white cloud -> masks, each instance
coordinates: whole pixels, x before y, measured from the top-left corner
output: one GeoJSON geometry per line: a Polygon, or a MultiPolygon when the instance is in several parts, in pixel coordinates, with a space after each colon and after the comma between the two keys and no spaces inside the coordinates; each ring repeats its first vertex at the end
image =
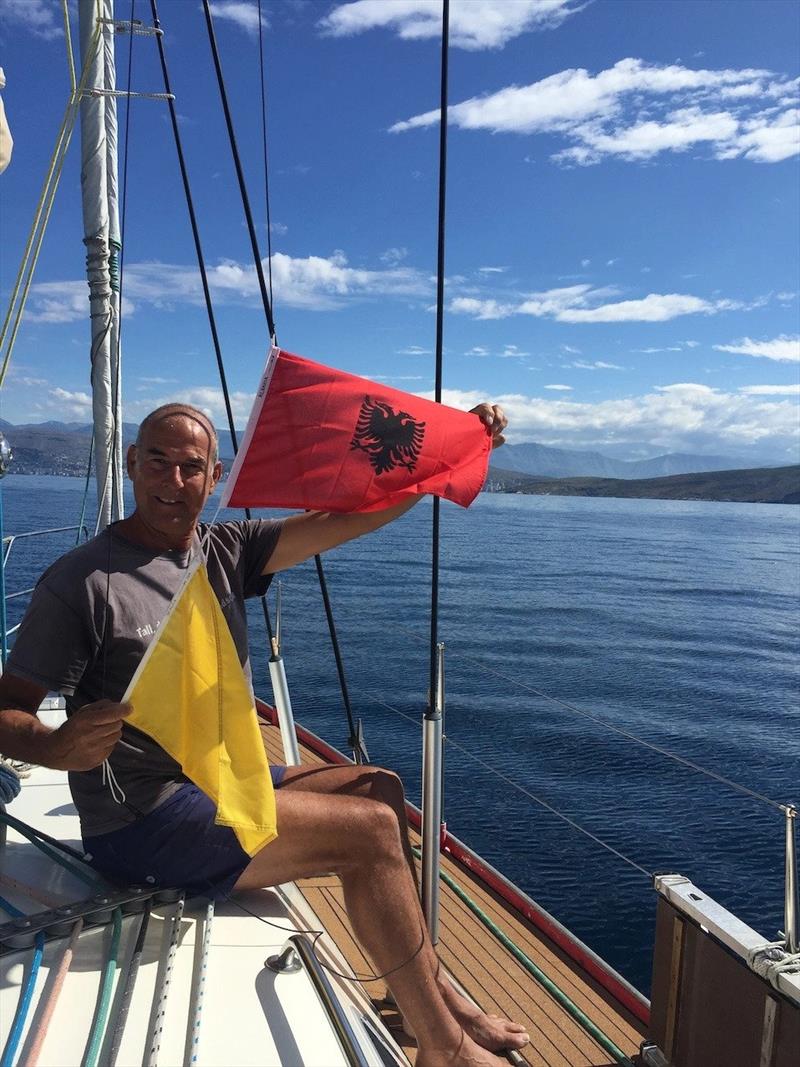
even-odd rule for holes
{"type": "MultiPolygon", "coordinates": [[[[259,31],[259,14],[257,4],[248,0],[216,0],[209,5],[212,14],[215,19],[222,19],[232,23],[250,35],[256,36],[259,31]]],[[[267,28],[268,24],[262,14],[261,24],[263,28],[267,28]]]]}
{"type": "Polygon", "coordinates": [[[388,249],[380,255],[380,261],[390,266],[395,266],[407,258],[409,254],[408,248],[404,246],[400,247],[393,247],[388,249]]]}
{"type": "MultiPolygon", "coordinates": [[[[634,445],[646,441],[665,451],[718,453],[722,450],[741,455],[750,454],[754,463],[762,459],[797,463],[800,435],[795,399],[780,400],[737,392],[726,392],[695,383],[679,383],[657,388],[643,395],[590,403],[576,401],[566,397],[533,397],[518,393],[501,394],[491,398],[503,406],[510,420],[509,441],[533,440],[558,447],[600,447],[609,443],[634,445]]],[[[443,401],[456,407],[468,409],[486,398],[477,391],[444,390],[443,401]]]]}
{"type": "Polygon", "coordinates": [[[800,336],[793,336],[782,335],[771,340],[759,341],[747,337],[727,345],[713,345],[716,350],[737,354],[768,358],[776,361],[791,362],[800,362],[800,336]]]}
{"type": "Polygon", "coordinates": [[[528,315],[539,318],[551,318],[561,322],[578,323],[621,322],[661,322],[689,314],[713,314],[743,305],[727,300],[710,301],[688,294],[651,294],[639,299],[603,303],[603,299],[618,292],[611,288],[593,288],[586,283],[529,294],[526,298],[515,302],[501,301],[493,298],[457,297],[450,302],[450,310],[457,314],[465,314],[480,320],[504,319],[516,315],[528,315]]]}
{"type": "Polygon", "coordinates": [[[53,3],[52,0],[2,0],[2,21],[18,30],[26,30],[36,36],[46,40],[50,40],[63,36],[63,24],[60,4],[53,3]]]}
{"type": "MultiPolygon", "coordinates": [[[[594,75],[584,69],[566,69],[525,87],[515,85],[450,106],[449,122],[464,129],[523,134],[547,133],[563,138],[568,144],[550,157],[560,163],[588,166],[610,156],[632,161],[648,160],[664,152],[683,152],[704,146],[710,156],[720,160],[742,158],[763,163],[778,162],[800,152],[800,112],[798,108],[798,80],[756,69],[693,70],[678,64],[662,66],[629,57],[594,75]]],[[[390,130],[397,133],[438,123],[438,112],[431,110],[395,124],[390,130]]]]}
{"type": "MultiPolygon", "coordinates": [[[[33,322],[60,324],[88,320],[89,316],[89,295],[87,281],[73,281],[38,283],[31,287],[30,303],[26,311],[26,321],[33,322]]],[[[135,305],[127,295],[123,295],[123,315],[130,317],[135,311],[135,305]]]]}
{"type": "Polygon", "coordinates": [[[92,398],[88,393],[79,391],[71,392],[58,387],[48,390],[49,399],[47,403],[48,407],[58,409],[62,414],[68,414],[79,418],[86,417],[91,417],[92,407],[92,398]]]}
{"type": "Polygon", "coordinates": [[[751,396],[757,395],[794,396],[800,396],[800,383],[792,383],[784,385],[757,385],[744,387],[740,387],[739,392],[751,396]]]}
{"type": "Polygon", "coordinates": [[[479,272],[485,274],[504,273],[509,269],[504,266],[500,267],[494,266],[484,266],[479,268],[479,272]]]}
{"type": "Polygon", "coordinates": [[[398,354],[403,355],[419,356],[432,354],[432,350],[421,347],[420,346],[410,345],[403,349],[398,350],[398,354]]]}
{"type": "Polygon", "coordinates": [[[545,389],[555,391],[572,391],[572,387],[568,385],[562,384],[549,384],[544,386],[545,389]]]}
{"type": "Polygon", "coordinates": [[[616,364],[598,360],[591,363],[582,361],[576,361],[569,365],[577,369],[592,370],[602,369],[625,370],[622,366],[616,364]]]}
{"type": "MultiPolygon", "coordinates": [[[[126,419],[139,419],[164,403],[179,402],[187,403],[202,409],[218,427],[227,427],[227,416],[223,393],[220,387],[203,385],[184,385],[158,397],[146,397],[126,403],[125,410],[126,419]]],[[[229,396],[236,425],[243,425],[249,416],[255,394],[242,391],[232,391],[229,396]]]]}
{"type": "MultiPolygon", "coordinates": [[[[502,48],[508,41],[528,31],[554,28],[580,9],[575,0],[451,0],[449,35],[451,45],[467,50],[502,48]]],[[[440,0],[356,0],[336,7],[318,23],[322,31],[333,36],[350,36],[378,28],[394,30],[401,39],[410,40],[440,39],[442,24],[442,9],[440,0]]]]}
{"type": "Polygon", "coordinates": [[[490,350],[484,346],[474,346],[463,354],[469,356],[485,357],[490,355],[490,350]]]}
{"type": "MultiPolygon", "coordinates": [[[[337,310],[349,301],[385,297],[429,296],[432,288],[428,275],[409,267],[397,267],[380,270],[352,269],[342,251],[328,257],[312,256],[297,258],[277,252],[272,256],[272,276],[277,297],[283,305],[310,310],[337,310]]],[[[124,280],[124,312],[129,315],[139,303],[167,310],[179,305],[202,305],[203,299],[199,273],[195,267],[154,261],[126,264],[124,280]]],[[[81,320],[88,315],[87,287],[84,281],[38,283],[31,288],[30,321],[55,323],[81,320]]],[[[260,295],[255,268],[225,259],[207,270],[212,297],[218,303],[260,306],[260,295]]]]}
{"type": "Polygon", "coordinates": [[[645,297],[637,300],[621,301],[587,309],[579,308],[566,308],[556,317],[561,321],[580,323],[599,322],[664,322],[683,315],[700,313],[711,314],[730,305],[727,301],[710,302],[697,297],[681,294],[649,294],[645,297]]]}
{"type": "Polygon", "coordinates": [[[591,260],[587,258],[581,260],[581,266],[582,268],[586,268],[591,265],[591,260]]]}

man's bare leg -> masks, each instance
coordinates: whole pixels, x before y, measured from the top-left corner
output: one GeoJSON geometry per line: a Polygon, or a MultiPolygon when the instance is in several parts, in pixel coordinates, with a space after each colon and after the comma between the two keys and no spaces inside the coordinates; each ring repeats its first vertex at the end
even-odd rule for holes
{"type": "Polygon", "coordinates": [[[437,958],[429,941],[416,892],[404,854],[396,817],[387,805],[373,803],[360,797],[345,796],[333,797],[282,789],[276,795],[279,836],[256,855],[235,884],[237,890],[260,888],[325,871],[335,871],[342,880],[347,910],[356,936],[380,973],[393,972],[386,978],[399,1007],[414,1028],[420,1052],[417,1062],[421,1067],[500,1067],[501,1063],[493,1054],[477,1045],[464,1031],[445,1004],[436,981],[437,958]]]}
{"type": "MultiPolygon", "coordinates": [[[[418,896],[419,890],[417,871],[409,839],[403,785],[398,775],[378,767],[349,765],[336,767],[295,767],[287,769],[281,789],[330,795],[358,796],[387,805],[396,817],[404,853],[418,896]]],[[[491,1051],[523,1048],[531,1040],[524,1026],[501,1017],[486,1014],[458,992],[441,970],[437,959],[436,981],[444,1002],[455,1018],[475,1042],[491,1051]]]]}

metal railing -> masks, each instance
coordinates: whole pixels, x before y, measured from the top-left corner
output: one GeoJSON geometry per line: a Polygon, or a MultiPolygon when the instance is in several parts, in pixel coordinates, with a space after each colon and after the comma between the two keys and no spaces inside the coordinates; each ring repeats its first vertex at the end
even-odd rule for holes
{"type": "Polygon", "coordinates": [[[314,952],[311,942],[305,934],[293,934],[289,938],[285,949],[277,956],[270,957],[264,964],[277,973],[299,971],[301,964],[312,984],[337,1038],[349,1067],[369,1067],[370,1063],[353,1030],[344,1007],[336,995],[330,982],[314,952]]]}
{"type": "Polygon", "coordinates": [[[0,551],[0,656],[4,667],[8,654],[8,638],[19,629],[20,623],[10,628],[7,624],[6,606],[9,601],[23,597],[32,593],[34,586],[6,594],[5,576],[6,568],[11,552],[17,541],[50,535],[77,531],[78,540],[88,538],[89,532],[85,522],[77,525],[43,529],[2,536],[2,551],[0,551]]]}

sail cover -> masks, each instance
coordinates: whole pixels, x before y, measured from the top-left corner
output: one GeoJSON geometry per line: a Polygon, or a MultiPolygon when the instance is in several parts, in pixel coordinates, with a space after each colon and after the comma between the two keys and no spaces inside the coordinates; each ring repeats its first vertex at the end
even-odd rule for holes
{"type": "Polygon", "coordinates": [[[221,507],[280,507],[339,512],[363,512],[386,508],[416,494],[431,493],[468,507],[484,484],[491,447],[490,433],[478,417],[303,358],[272,347],[251,414],[245,438],[224,489],[221,507]]]}
{"type": "MultiPolygon", "coordinates": [[[[4,171],[10,162],[13,146],[13,141],[4,108],[2,96],[0,96],[0,174],[4,171]]],[[[0,90],[4,89],[6,82],[4,72],[0,67],[0,90]]]]}

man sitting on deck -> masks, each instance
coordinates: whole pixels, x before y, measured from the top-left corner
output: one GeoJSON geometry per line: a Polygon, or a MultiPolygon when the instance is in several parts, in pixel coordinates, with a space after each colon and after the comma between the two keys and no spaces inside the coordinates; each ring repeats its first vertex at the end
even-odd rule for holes
{"type": "MultiPolygon", "coordinates": [[[[273,768],[279,836],[251,858],[240,846],[232,829],[215,824],[215,804],[181,774],[181,768],[150,737],[123,725],[131,707],[118,702],[181,581],[193,550],[199,548],[198,517],[221,476],[216,432],[205,414],[189,405],[169,404],[146,417],[126,458],[136,503],[133,513],[60,559],[40,578],[0,683],[0,751],[10,757],[69,772],[70,787],[80,816],[84,845],[96,866],[116,882],[180,886],[192,893],[224,897],[233,891],[266,887],[327,871],[339,873],[353,930],[380,973],[387,973],[389,987],[419,1043],[418,1065],[499,1066],[492,1052],[528,1043],[523,1027],[478,1011],[443,978],[421,912],[407,830],[403,789],[396,775],[375,767],[273,768]],[[66,694],[68,719],[52,731],[35,714],[50,689],[66,694]],[[118,789],[110,793],[101,765],[111,754],[118,789]]],[[[279,522],[259,520],[213,524],[206,543],[208,574],[230,627],[243,667],[249,672],[244,598],[264,594],[274,573],[385,524],[409,509],[418,497],[385,510],[362,514],[301,513],[279,522]]],[[[484,403],[473,411],[491,430],[494,444],[502,444],[506,420],[501,409],[484,403]]]]}

